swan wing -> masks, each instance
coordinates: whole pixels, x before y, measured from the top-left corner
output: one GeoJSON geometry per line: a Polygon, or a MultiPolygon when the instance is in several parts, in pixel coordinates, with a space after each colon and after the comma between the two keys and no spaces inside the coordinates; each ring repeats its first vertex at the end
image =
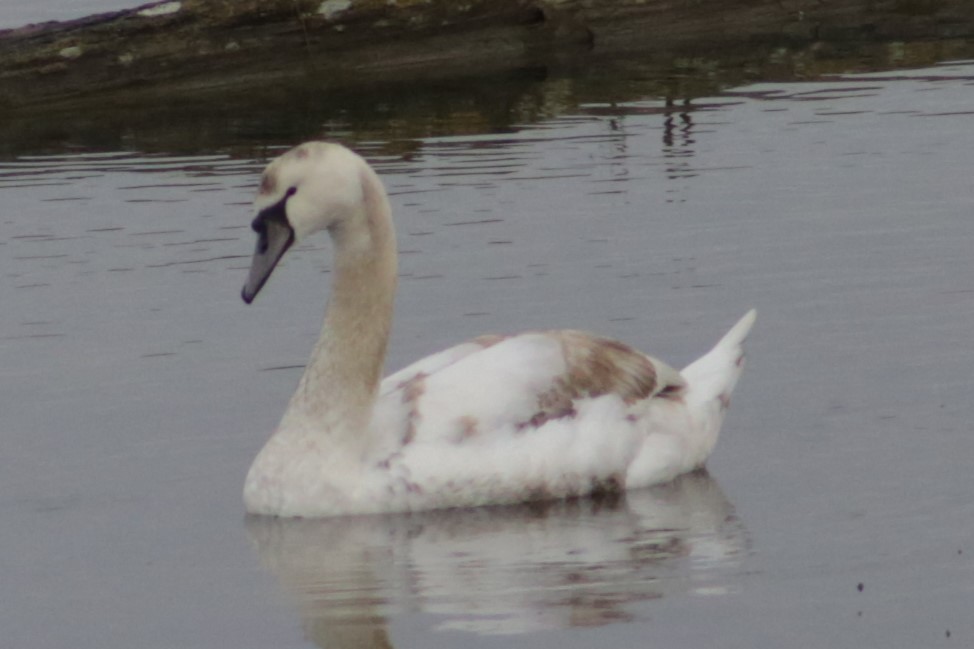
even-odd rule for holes
{"type": "Polygon", "coordinates": [[[416,447],[458,448],[474,446],[482,450],[488,445],[532,437],[532,432],[556,426],[570,435],[588,415],[591,419],[592,402],[605,402],[621,425],[630,413],[644,410],[647,402],[656,398],[677,399],[686,388],[678,371],[619,342],[579,331],[561,330],[479,338],[421,360],[387,378],[382,383],[372,422],[373,456],[379,462],[398,457],[416,447]]]}
{"type": "Polygon", "coordinates": [[[497,336],[485,335],[427,356],[389,375],[382,381],[379,391],[380,399],[391,393],[404,388],[419,375],[428,376],[454,363],[467,356],[483,350],[504,338],[503,336],[497,336]]]}

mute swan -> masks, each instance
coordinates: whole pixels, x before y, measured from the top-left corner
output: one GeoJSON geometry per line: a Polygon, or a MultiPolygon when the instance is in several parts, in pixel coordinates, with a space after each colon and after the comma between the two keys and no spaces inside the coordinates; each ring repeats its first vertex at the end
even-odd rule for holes
{"type": "Polygon", "coordinates": [[[744,365],[741,346],[756,317],[753,309],[707,354],[680,372],[619,342],[574,330],[530,332],[511,336],[483,336],[418,361],[380,381],[391,321],[397,277],[396,241],[387,196],[376,173],[360,156],[337,144],[311,141],[292,149],[267,165],[255,203],[257,244],[242,298],[250,304],[288,247],[319,230],[328,230],[334,243],[333,285],[319,340],[281,422],[252,464],[243,487],[246,510],[258,514],[313,517],[509,503],[642,487],[667,481],[702,465],[714,447],[730,394],[744,365]]]}

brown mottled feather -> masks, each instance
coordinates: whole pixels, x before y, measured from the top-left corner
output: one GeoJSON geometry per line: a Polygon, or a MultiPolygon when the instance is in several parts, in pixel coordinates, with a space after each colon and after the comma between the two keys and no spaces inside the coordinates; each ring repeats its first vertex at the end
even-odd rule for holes
{"type": "Polygon", "coordinates": [[[617,394],[630,404],[652,395],[657,388],[658,383],[656,369],[652,361],[643,354],[620,342],[573,330],[551,332],[560,339],[568,370],[565,387],[573,392],[572,398],[583,396],[593,397],[611,393],[617,394]]]}
{"type": "Polygon", "coordinates": [[[406,428],[402,438],[402,445],[405,446],[412,442],[415,436],[416,428],[420,418],[418,406],[418,402],[420,398],[424,393],[426,389],[425,382],[428,374],[419,372],[401,384],[402,390],[402,401],[409,409],[406,428]]]}
{"type": "Polygon", "coordinates": [[[259,194],[264,195],[271,194],[276,190],[277,184],[277,177],[275,173],[266,170],[262,175],[259,190],[259,194]]]}
{"type": "Polygon", "coordinates": [[[509,336],[497,334],[484,334],[476,338],[471,342],[478,344],[485,349],[490,347],[509,338],[509,336]]]}
{"type": "Polygon", "coordinates": [[[566,374],[555,381],[550,388],[538,396],[538,411],[517,426],[517,431],[537,427],[550,420],[576,416],[575,401],[581,398],[592,398],[608,394],[616,394],[630,405],[653,396],[677,399],[681,398],[685,385],[678,373],[661,364],[663,376],[649,357],[621,342],[574,330],[560,330],[545,332],[560,342],[566,363],[566,374]]]}
{"type": "Polygon", "coordinates": [[[456,442],[462,442],[466,440],[471,439],[477,436],[479,432],[478,426],[479,422],[475,417],[469,416],[465,416],[460,418],[458,422],[459,426],[459,430],[456,442]]]}

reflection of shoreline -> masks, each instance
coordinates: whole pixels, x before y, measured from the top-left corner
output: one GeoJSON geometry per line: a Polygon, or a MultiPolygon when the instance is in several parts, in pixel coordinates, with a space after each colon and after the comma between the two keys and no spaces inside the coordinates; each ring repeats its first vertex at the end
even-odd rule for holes
{"type": "Polygon", "coordinates": [[[736,568],[746,549],[745,533],[718,485],[703,471],[657,488],[633,492],[614,501],[583,500],[520,506],[430,512],[419,514],[314,520],[247,519],[247,528],[265,567],[272,571],[299,606],[307,633],[322,647],[390,647],[384,620],[410,612],[433,613],[440,621],[439,627],[483,634],[522,633],[536,630],[602,625],[638,617],[634,605],[653,599],[688,594],[716,595],[724,592],[721,575],[736,568]]]}
{"type": "MultiPolygon", "coordinates": [[[[265,148],[316,137],[344,140],[349,143],[387,142],[385,154],[408,156],[414,154],[422,138],[509,133],[558,116],[582,114],[617,116],[641,111],[622,105],[649,99],[681,103],[720,96],[725,89],[757,82],[811,81],[852,72],[914,68],[974,57],[974,41],[968,38],[910,39],[908,33],[886,43],[866,33],[860,41],[853,32],[835,41],[744,42],[717,48],[709,40],[642,53],[604,54],[596,52],[521,65],[514,69],[462,76],[449,82],[392,80],[328,93],[313,71],[291,81],[279,80],[274,92],[254,92],[251,84],[237,90],[219,84],[195,86],[196,94],[173,92],[160,101],[158,90],[141,97],[135,87],[113,94],[94,93],[78,110],[53,109],[41,104],[15,111],[0,100],[0,158],[62,150],[65,144],[104,151],[135,150],[146,153],[212,154],[215,150],[241,158],[266,157],[265,148]]],[[[955,26],[961,33],[974,29],[974,20],[955,26]]]]}

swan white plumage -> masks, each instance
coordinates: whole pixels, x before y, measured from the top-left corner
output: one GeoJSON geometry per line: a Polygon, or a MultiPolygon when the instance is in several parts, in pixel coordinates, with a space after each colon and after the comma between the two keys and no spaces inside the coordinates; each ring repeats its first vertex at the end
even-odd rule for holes
{"type": "Polygon", "coordinates": [[[397,276],[396,242],[387,196],[377,175],[360,156],[334,143],[306,142],[268,164],[255,201],[257,244],[243,298],[250,303],[290,245],[321,229],[329,231],[334,244],[333,284],[320,338],[280,424],[255,459],[244,484],[246,511],[259,514],[311,517],[509,503],[642,487],[664,482],[702,465],[715,445],[729,398],[743,366],[742,344],[756,318],[753,310],[744,316],[710,352],[680,372],[619,342],[574,330],[542,331],[510,336],[485,336],[430,356],[380,380],[392,316],[397,276]]]}

